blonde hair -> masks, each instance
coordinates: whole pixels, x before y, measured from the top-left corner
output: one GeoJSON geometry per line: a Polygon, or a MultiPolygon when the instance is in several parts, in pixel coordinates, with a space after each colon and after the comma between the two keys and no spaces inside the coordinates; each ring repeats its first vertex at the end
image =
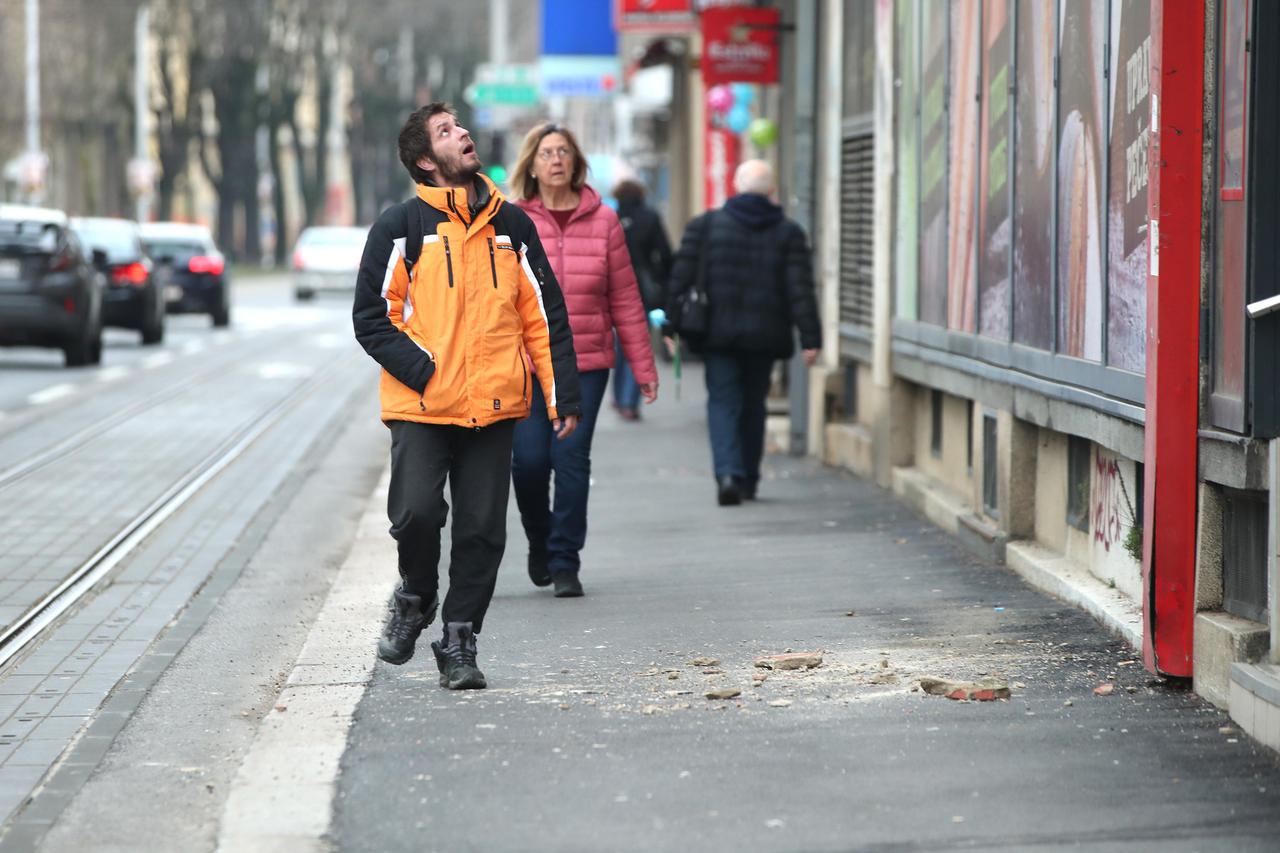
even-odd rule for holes
{"type": "Polygon", "coordinates": [[[537,125],[527,133],[521,144],[515,165],[511,168],[509,180],[513,193],[519,198],[527,200],[538,194],[538,181],[533,175],[533,164],[540,143],[547,136],[553,133],[558,133],[564,137],[573,155],[574,163],[570,184],[573,192],[580,192],[586,182],[587,170],[587,163],[575,138],[571,131],[560,125],[549,121],[537,125]]]}

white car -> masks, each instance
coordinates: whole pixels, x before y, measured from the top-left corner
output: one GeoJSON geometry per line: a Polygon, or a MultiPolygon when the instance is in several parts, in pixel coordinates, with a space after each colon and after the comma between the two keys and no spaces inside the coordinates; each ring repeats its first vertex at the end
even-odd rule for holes
{"type": "Polygon", "coordinates": [[[294,294],[298,300],[310,300],[319,292],[340,292],[349,294],[354,291],[356,277],[368,232],[368,228],[324,226],[307,228],[299,236],[292,258],[294,294]]]}

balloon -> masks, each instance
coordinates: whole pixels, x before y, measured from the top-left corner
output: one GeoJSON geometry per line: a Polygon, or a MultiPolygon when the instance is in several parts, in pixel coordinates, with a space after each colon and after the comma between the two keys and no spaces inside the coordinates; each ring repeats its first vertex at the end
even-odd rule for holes
{"type": "Polygon", "coordinates": [[[734,99],[734,103],[749,106],[755,101],[755,90],[750,84],[742,83],[732,83],[730,87],[734,99]]]}
{"type": "Polygon", "coordinates": [[[750,112],[746,106],[742,105],[736,105],[729,111],[726,122],[729,129],[736,133],[741,133],[747,130],[752,121],[750,112]]]}
{"type": "Polygon", "coordinates": [[[722,114],[730,110],[734,104],[734,96],[729,87],[722,85],[717,85],[710,88],[706,94],[706,100],[707,106],[713,113],[722,114]]]}
{"type": "Polygon", "coordinates": [[[773,120],[766,118],[757,118],[750,122],[747,130],[748,136],[752,143],[761,148],[768,148],[776,142],[778,135],[778,126],[773,120]]]}

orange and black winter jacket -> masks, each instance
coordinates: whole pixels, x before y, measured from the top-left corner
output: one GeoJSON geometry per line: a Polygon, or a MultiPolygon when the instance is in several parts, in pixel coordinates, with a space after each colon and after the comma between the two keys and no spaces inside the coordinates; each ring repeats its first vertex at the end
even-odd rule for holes
{"type": "Polygon", "coordinates": [[[353,309],[354,334],[369,355],[383,367],[380,389],[382,419],[477,427],[528,415],[532,381],[540,381],[551,419],[581,413],[581,396],[572,339],[564,300],[530,218],[517,206],[507,203],[488,178],[477,177],[477,203],[469,208],[465,190],[418,185],[417,197],[387,209],[370,229],[359,271],[353,309]],[[422,233],[422,244],[412,274],[406,267],[405,239],[413,232],[422,233]],[[410,217],[420,217],[421,228],[410,228],[410,217]]]}

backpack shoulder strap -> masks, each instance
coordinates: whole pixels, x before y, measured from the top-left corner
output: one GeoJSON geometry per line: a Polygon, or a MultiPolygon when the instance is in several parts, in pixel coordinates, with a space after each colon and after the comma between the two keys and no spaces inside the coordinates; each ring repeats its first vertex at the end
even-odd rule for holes
{"type": "Polygon", "coordinates": [[[412,279],[415,266],[421,251],[424,237],[423,202],[415,196],[404,203],[407,222],[404,259],[405,267],[410,279],[412,279]]]}

